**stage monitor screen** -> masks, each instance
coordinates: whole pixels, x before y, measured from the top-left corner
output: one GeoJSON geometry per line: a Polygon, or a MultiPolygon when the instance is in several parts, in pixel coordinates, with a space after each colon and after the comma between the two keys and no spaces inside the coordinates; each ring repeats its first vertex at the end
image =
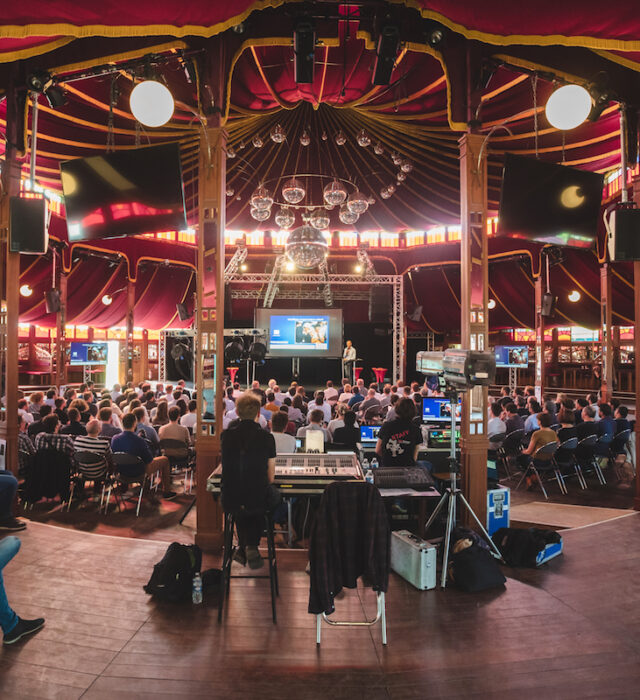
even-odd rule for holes
{"type": "MultiPolygon", "coordinates": [[[[451,423],[451,402],[448,398],[434,397],[424,397],[422,401],[422,423],[451,423]]],[[[461,398],[457,405],[455,415],[456,422],[461,422],[461,398]]]]}
{"type": "Polygon", "coordinates": [[[185,230],[187,226],[185,210],[179,144],[166,144],[158,146],[125,150],[62,162],[60,165],[69,241],[73,242],[164,231],[185,230]]]}
{"type": "Polygon", "coordinates": [[[521,368],[526,368],[528,365],[528,346],[496,346],[494,349],[496,367],[521,368]]]}
{"type": "Polygon", "coordinates": [[[366,425],[360,426],[361,439],[361,443],[367,443],[376,442],[378,438],[378,434],[382,426],[366,425]]]}
{"type": "Polygon", "coordinates": [[[71,342],[70,347],[70,365],[107,365],[107,360],[108,346],[106,342],[71,342]]]}
{"type": "Polygon", "coordinates": [[[294,357],[336,358],[342,356],[342,343],[343,331],[341,310],[332,309],[292,310],[270,309],[256,309],[256,327],[267,329],[267,357],[294,357]]]}
{"type": "Polygon", "coordinates": [[[505,158],[498,218],[497,235],[545,244],[583,248],[593,247],[597,232],[603,189],[603,175],[543,161],[506,153],[505,158]]]}

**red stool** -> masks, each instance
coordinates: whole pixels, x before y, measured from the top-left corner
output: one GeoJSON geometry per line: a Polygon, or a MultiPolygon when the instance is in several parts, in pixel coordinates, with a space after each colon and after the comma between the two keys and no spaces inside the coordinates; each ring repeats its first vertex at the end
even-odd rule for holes
{"type": "Polygon", "coordinates": [[[355,380],[356,382],[360,377],[360,375],[363,370],[363,367],[354,367],[353,369],[355,380]]]}
{"type": "Polygon", "coordinates": [[[235,377],[239,369],[238,367],[226,367],[227,371],[229,372],[230,378],[232,385],[235,381],[235,377]]]}
{"type": "Polygon", "coordinates": [[[380,384],[384,383],[384,379],[386,375],[387,369],[388,368],[377,367],[379,368],[373,367],[372,369],[375,375],[377,384],[380,384]]]}

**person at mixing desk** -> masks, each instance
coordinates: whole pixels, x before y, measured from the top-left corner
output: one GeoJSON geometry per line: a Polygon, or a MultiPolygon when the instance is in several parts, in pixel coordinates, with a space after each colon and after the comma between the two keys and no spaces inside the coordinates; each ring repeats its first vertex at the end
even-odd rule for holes
{"type": "Polygon", "coordinates": [[[395,418],[390,421],[384,422],[378,434],[378,438],[375,450],[382,467],[407,467],[416,465],[419,449],[423,439],[421,429],[411,421],[415,416],[415,404],[411,398],[402,398],[395,405],[395,418]]]}

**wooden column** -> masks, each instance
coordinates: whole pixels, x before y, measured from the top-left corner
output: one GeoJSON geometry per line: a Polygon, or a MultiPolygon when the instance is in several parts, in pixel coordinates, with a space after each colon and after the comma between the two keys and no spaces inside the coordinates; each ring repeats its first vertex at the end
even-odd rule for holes
{"type": "MultiPolygon", "coordinates": [[[[635,416],[636,458],[636,474],[638,471],[638,458],[640,443],[640,261],[634,261],[633,265],[634,277],[634,348],[635,416]]],[[[632,182],[633,200],[636,204],[640,205],[640,178],[634,177],[632,182]]],[[[637,475],[635,481],[636,487],[634,501],[634,509],[640,510],[640,476],[637,475]]]]}
{"type": "MultiPolygon", "coordinates": [[[[485,137],[481,134],[465,133],[459,141],[461,209],[461,348],[482,351],[488,350],[488,248],[486,226],[487,192],[487,174],[486,155],[478,162],[481,147],[485,137]]],[[[463,395],[461,434],[461,448],[462,486],[469,503],[481,522],[486,522],[487,476],[487,453],[488,445],[486,429],[488,398],[488,388],[476,387],[463,395]]]]}
{"type": "Polygon", "coordinates": [[[135,283],[128,279],[127,284],[127,305],[125,322],[126,330],[126,382],[134,381],[133,370],[134,342],[133,334],[134,332],[134,318],[135,296],[135,283]]]}
{"type": "Polygon", "coordinates": [[[148,331],[145,329],[143,329],[142,334],[140,368],[141,366],[141,381],[148,381],[149,377],[148,348],[148,331]]]}
{"type": "Polygon", "coordinates": [[[614,388],[614,352],[612,318],[612,276],[610,263],[604,263],[600,268],[601,323],[602,357],[601,393],[603,402],[607,402],[611,396],[614,388]]]}
{"type": "MultiPolygon", "coordinates": [[[[55,379],[55,383],[57,387],[67,384],[66,351],[66,320],[67,298],[67,276],[61,269],[56,286],[60,293],[60,308],[56,315],[55,365],[56,372],[55,379]]],[[[62,267],[62,253],[61,255],[60,268],[62,267]]]]}
{"type": "Polygon", "coordinates": [[[541,269],[539,276],[535,280],[535,328],[536,334],[535,357],[535,393],[539,403],[543,400],[545,384],[545,370],[544,345],[545,319],[542,315],[542,297],[544,293],[543,276],[541,269]]]}
{"type": "Polygon", "coordinates": [[[18,470],[18,451],[17,444],[18,422],[18,376],[19,372],[18,351],[19,293],[20,254],[9,251],[10,229],[9,202],[11,196],[18,196],[20,187],[20,164],[17,158],[24,154],[24,119],[26,94],[19,95],[16,85],[22,82],[16,73],[18,65],[11,68],[13,74],[6,93],[6,123],[5,156],[1,173],[2,183],[2,197],[0,201],[0,232],[4,263],[0,285],[2,296],[0,316],[0,356],[3,360],[2,373],[2,391],[5,396],[5,411],[1,414],[0,427],[0,437],[7,442],[6,461],[6,469],[16,474],[18,470]]]}

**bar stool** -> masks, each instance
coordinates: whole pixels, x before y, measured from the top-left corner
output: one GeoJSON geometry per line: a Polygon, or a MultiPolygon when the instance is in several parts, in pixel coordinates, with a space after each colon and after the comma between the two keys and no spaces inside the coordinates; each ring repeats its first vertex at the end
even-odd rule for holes
{"type": "Polygon", "coordinates": [[[270,579],[272,619],[275,624],[277,622],[276,611],[276,598],[279,594],[276,555],[274,539],[274,527],[273,514],[269,512],[264,513],[264,522],[266,531],[269,573],[265,574],[243,575],[231,575],[231,567],[236,547],[233,543],[233,534],[235,526],[235,518],[233,513],[225,512],[224,519],[224,550],[222,568],[222,580],[218,613],[218,623],[222,621],[223,610],[225,602],[229,595],[231,578],[252,579],[270,579]]]}
{"type": "Polygon", "coordinates": [[[384,383],[385,375],[386,377],[387,368],[379,367],[372,367],[372,371],[373,371],[376,378],[376,382],[380,385],[384,383]]]}
{"type": "Polygon", "coordinates": [[[355,381],[357,382],[357,381],[360,377],[360,375],[364,368],[362,367],[357,367],[355,365],[353,369],[355,381]]]}
{"type": "Polygon", "coordinates": [[[227,367],[226,369],[230,376],[231,383],[233,384],[235,381],[235,377],[240,368],[237,367],[227,367]]]}

